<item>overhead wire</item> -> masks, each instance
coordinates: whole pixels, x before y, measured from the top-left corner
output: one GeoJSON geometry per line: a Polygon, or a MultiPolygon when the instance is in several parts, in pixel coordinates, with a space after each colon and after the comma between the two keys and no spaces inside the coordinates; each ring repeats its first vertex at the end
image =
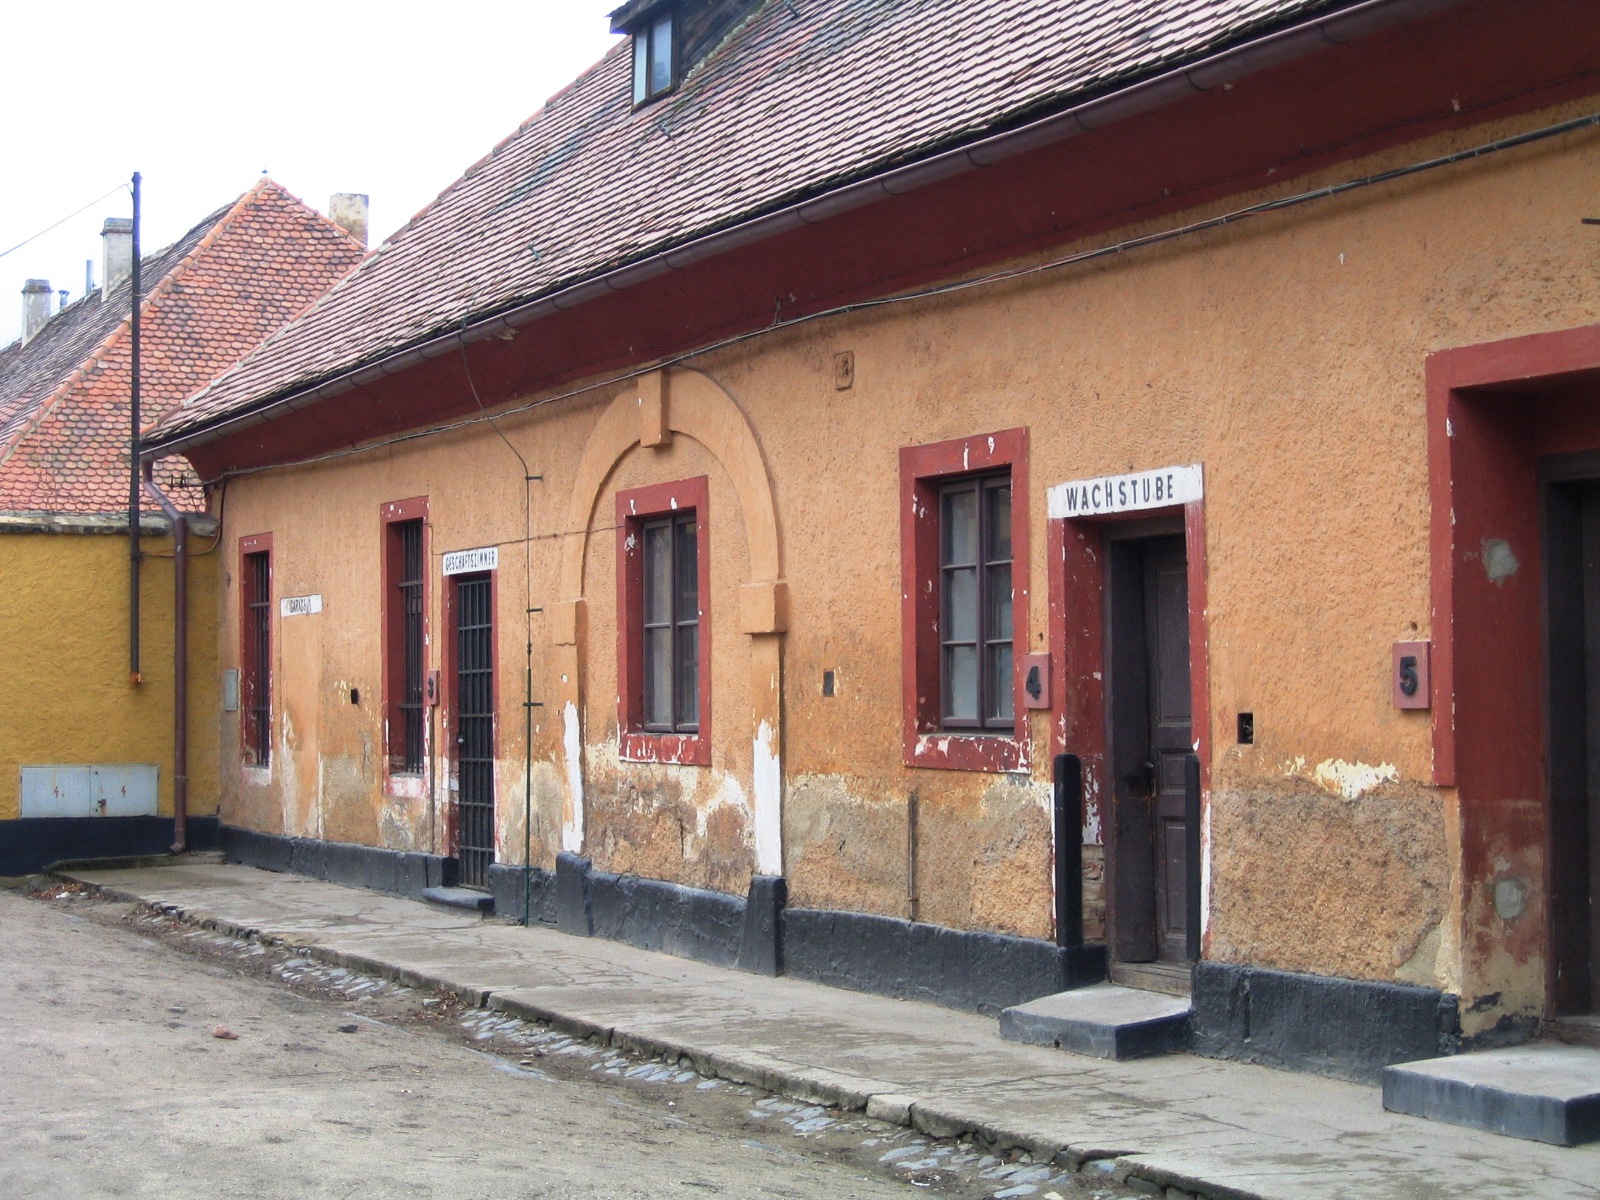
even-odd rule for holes
{"type": "Polygon", "coordinates": [[[0,258],[4,258],[64,224],[118,192],[130,188],[128,183],[119,184],[43,229],[31,235],[10,248],[0,252],[0,258]]]}
{"type": "MultiPolygon", "coordinates": [[[[587,393],[613,387],[648,374],[753,340],[820,320],[959,293],[976,288],[1006,283],[1119,255],[1267,215],[1551,138],[1600,125],[1598,112],[1406,165],[1242,207],[1228,212],[1032,264],[996,271],[887,296],[851,302],[787,318],[776,316],[769,324],[707,342],[665,358],[490,414],[474,388],[481,415],[445,422],[378,440],[289,461],[225,470],[206,483],[268,471],[315,465],[522,414],[587,393]]],[[[459,333],[464,349],[466,321],[459,333]]],[[[506,435],[495,425],[503,441],[506,435]]]]}

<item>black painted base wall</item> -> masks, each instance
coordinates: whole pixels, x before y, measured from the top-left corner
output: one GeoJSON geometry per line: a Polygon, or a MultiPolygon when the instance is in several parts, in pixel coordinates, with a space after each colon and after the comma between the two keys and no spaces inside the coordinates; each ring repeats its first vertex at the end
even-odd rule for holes
{"type": "Polygon", "coordinates": [[[439,856],[303,838],[294,838],[223,825],[219,841],[226,860],[273,871],[294,873],[349,886],[356,886],[418,900],[427,887],[454,886],[457,881],[455,860],[439,856]]]}
{"type": "MultiPolygon", "coordinates": [[[[595,936],[620,941],[645,949],[694,959],[714,965],[761,971],[763,966],[781,964],[777,922],[747,921],[750,899],[641,877],[594,871],[589,859],[565,853],[558,856],[556,878],[556,925],[564,932],[579,936],[595,936]],[[746,936],[770,939],[771,945],[746,947],[746,936]]],[[[753,883],[752,892],[772,893],[771,885],[758,889],[753,883]]]]}
{"type": "Polygon", "coordinates": [[[1027,1001],[1106,979],[1105,947],[1098,945],[1064,948],[1041,940],[949,928],[860,913],[789,908],[783,912],[784,973],[826,984],[991,1014],[1027,1001]]]}
{"type": "Polygon", "coordinates": [[[1461,1042],[1457,996],[1422,987],[1301,974],[1204,961],[1194,968],[1191,1049],[1198,1054],[1375,1083],[1385,1065],[1457,1053],[1461,1042]]]}
{"type": "MultiPolygon", "coordinates": [[[[56,863],[159,856],[169,854],[173,841],[174,821],[169,817],[141,816],[129,817],[29,818],[0,822],[0,877],[17,877],[40,873],[56,863]]],[[[194,851],[216,850],[219,843],[219,820],[214,816],[191,816],[186,823],[188,848],[194,851]]]]}
{"type": "Polygon", "coordinates": [[[556,925],[556,873],[537,867],[525,871],[523,867],[505,864],[490,864],[488,880],[495,915],[522,924],[556,925]]]}
{"type": "MultiPolygon", "coordinates": [[[[554,926],[569,934],[609,938],[649,950],[769,975],[786,974],[824,984],[991,1014],[1038,997],[1102,981],[1106,976],[1105,946],[1062,948],[1041,940],[959,930],[862,913],[787,908],[784,879],[756,876],[746,897],[690,888],[662,881],[595,871],[587,858],[561,853],[555,872],[495,863],[488,875],[496,916],[554,926]]],[[[1373,1083],[1385,1065],[1455,1053],[1462,1048],[1457,997],[1434,989],[1301,974],[1204,961],[1194,968],[1191,1049],[1199,1054],[1373,1083]]],[[[279,836],[222,826],[219,841],[228,860],[419,899],[424,888],[456,884],[454,859],[279,836]]],[[[19,861],[16,842],[0,841],[0,874],[26,874],[61,858],[124,856],[163,852],[170,842],[171,822],[139,817],[109,846],[77,836],[69,853],[56,850],[30,869],[3,869],[19,861]]],[[[81,826],[83,821],[34,821],[0,825],[81,826]]],[[[60,846],[38,829],[30,839],[34,847],[60,846]]],[[[191,821],[191,842],[200,849],[206,826],[191,821]]],[[[113,819],[94,819],[109,834],[113,819]]]]}

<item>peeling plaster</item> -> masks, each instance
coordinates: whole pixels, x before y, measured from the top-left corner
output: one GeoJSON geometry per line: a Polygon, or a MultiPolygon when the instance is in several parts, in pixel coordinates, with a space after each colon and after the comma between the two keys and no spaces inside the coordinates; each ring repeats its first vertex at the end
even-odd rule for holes
{"type": "MultiPolygon", "coordinates": [[[[1386,783],[1397,782],[1400,778],[1398,770],[1393,764],[1382,763],[1375,766],[1341,759],[1328,759],[1316,765],[1310,776],[1318,785],[1331,793],[1353,800],[1386,783]]],[[[1285,771],[1285,775],[1304,775],[1305,762],[1304,758],[1297,758],[1290,769],[1285,771]]]]}
{"type": "Polygon", "coordinates": [[[753,781],[755,800],[755,844],[758,872],[765,875],[783,875],[781,836],[781,785],[782,779],[780,758],[774,746],[775,738],[770,724],[763,719],[754,740],[753,781]]]}
{"type": "Polygon", "coordinates": [[[1202,952],[1211,923],[1212,867],[1212,806],[1207,796],[1207,802],[1203,805],[1201,813],[1200,848],[1200,928],[1202,952]]]}
{"type": "Polygon", "coordinates": [[[1083,785],[1085,804],[1085,816],[1083,830],[1083,844],[1088,845],[1103,845],[1103,837],[1100,786],[1097,774],[1086,770],[1083,774],[1083,785]]]}
{"type": "Polygon", "coordinates": [[[569,700],[563,709],[564,731],[563,742],[566,762],[568,787],[571,804],[570,819],[563,822],[562,843],[564,851],[575,854],[581,853],[583,844],[584,800],[579,714],[575,703],[569,700]]]}
{"type": "Polygon", "coordinates": [[[1503,539],[1493,538],[1485,538],[1482,544],[1482,560],[1486,574],[1490,582],[1497,584],[1514,575],[1518,571],[1520,564],[1509,543],[1503,539]]]}

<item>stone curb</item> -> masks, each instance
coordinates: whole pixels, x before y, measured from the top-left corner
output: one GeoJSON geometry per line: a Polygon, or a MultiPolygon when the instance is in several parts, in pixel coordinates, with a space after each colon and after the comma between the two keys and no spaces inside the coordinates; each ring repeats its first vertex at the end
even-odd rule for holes
{"type": "Polygon", "coordinates": [[[287,946],[318,961],[418,989],[445,992],[472,1006],[544,1024],[568,1036],[599,1040],[603,1044],[643,1056],[687,1063],[702,1075],[756,1087],[790,1098],[864,1113],[868,1118],[912,1128],[930,1137],[945,1139],[971,1137],[1000,1150],[1023,1149],[1038,1162],[1054,1164],[1077,1173],[1096,1169],[1137,1191],[1171,1200],[1273,1200],[1266,1196],[1138,1160],[1138,1151],[1068,1145],[957,1110],[945,1109],[890,1090],[870,1090],[878,1082],[841,1075],[825,1068],[805,1067],[756,1053],[696,1046],[656,1034],[628,1030],[515,996],[516,987],[499,992],[284,934],[274,933],[171,903],[159,903],[120,888],[79,879],[100,896],[125,902],[146,904],[180,920],[233,937],[287,946]]]}

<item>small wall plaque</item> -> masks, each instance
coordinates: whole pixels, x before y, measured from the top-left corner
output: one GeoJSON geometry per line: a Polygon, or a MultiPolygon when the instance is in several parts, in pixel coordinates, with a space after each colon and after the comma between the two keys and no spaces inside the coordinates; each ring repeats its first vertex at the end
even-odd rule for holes
{"type": "Polygon", "coordinates": [[[1023,675],[1023,691],[1024,707],[1031,710],[1049,708],[1051,703],[1050,690],[1050,659],[1047,653],[1024,655],[1021,660],[1021,668],[1023,675]]]}
{"type": "Polygon", "coordinates": [[[1399,709],[1427,709],[1431,707],[1430,644],[1426,641],[1397,642],[1393,645],[1391,675],[1394,706],[1399,709]]]}

